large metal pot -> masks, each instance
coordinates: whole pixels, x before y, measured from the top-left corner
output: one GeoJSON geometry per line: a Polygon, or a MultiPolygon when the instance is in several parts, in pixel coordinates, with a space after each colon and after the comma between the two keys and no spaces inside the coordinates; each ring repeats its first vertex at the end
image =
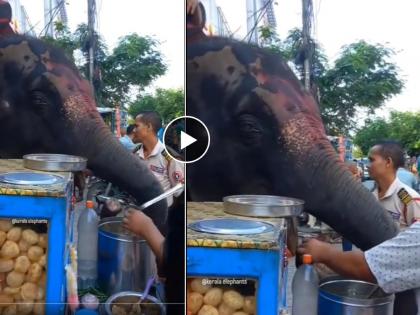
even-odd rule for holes
{"type": "Polygon", "coordinates": [[[101,289],[109,295],[123,291],[143,291],[149,278],[156,275],[156,269],[155,258],[151,250],[146,241],[134,236],[122,227],[122,218],[118,217],[104,218],[99,222],[98,249],[98,283],[101,289]]]}
{"type": "MultiPolygon", "coordinates": [[[[108,298],[108,299],[105,303],[104,307],[106,315],[112,315],[112,306],[115,304],[129,305],[130,306],[135,303],[143,296],[141,293],[128,291],[124,292],[120,292],[115,294],[108,298]]],[[[156,298],[152,296],[148,295],[145,300],[146,305],[142,306],[143,314],[148,315],[164,315],[166,314],[164,305],[156,298]]]]}
{"type": "Polygon", "coordinates": [[[374,284],[362,281],[341,279],[326,281],[319,286],[319,298],[318,315],[392,315],[393,311],[394,295],[385,293],[374,284]]]}

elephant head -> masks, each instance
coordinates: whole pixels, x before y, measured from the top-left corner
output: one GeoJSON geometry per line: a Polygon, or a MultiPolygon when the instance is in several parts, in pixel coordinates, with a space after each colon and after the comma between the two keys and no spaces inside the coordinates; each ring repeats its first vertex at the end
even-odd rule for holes
{"type": "MultiPolygon", "coordinates": [[[[61,50],[51,47],[39,40],[22,36],[0,37],[0,157],[5,158],[20,158],[27,153],[57,153],[78,155],[88,158],[88,166],[97,175],[125,189],[141,203],[151,199],[162,193],[162,188],[145,164],[136,156],[126,150],[111,133],[98,112],[89,83],[81,77],[75,66],[65,57],[61,50]]],[[[166,200],[145,211],[161,229],[166,219],[166,200]]]]}
{"type": "Polygon", "coordinates": [[[354,180],[344,163],[340,162],[326,135],[316,102],[303,88],[287,65],[279,56],[256,47],[224,38],[209,38],[204,40],[191,42],[187,46],[187,113],[204,121],[208,128],[211,136],[210,148],[203,158],[187,168],[187,183],[189,198],[196,201],[221,201],[223,196],[234,194],[269,194],[296,197],[304,200],[306,210],[328,224],[363,250],[367,249],[395,235],[396,228],[383,209],[368,190],[354,180]]]}

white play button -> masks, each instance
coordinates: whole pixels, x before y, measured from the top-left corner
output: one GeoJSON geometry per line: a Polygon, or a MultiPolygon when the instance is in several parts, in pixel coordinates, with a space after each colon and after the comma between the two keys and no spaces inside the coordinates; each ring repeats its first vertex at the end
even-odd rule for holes
{"type": "Polygon", "coordinates": [[[165,128],[163,136],[163,143],[165,146],[166,153],[174,159],[181,163],[193,163],[201,159],[206,153],[209,148],[210,142],[210,135],[208,130],[204,123],[197,118],[190,116],[181,116],[171,121],[165,128]]]}
{"type": "Polygon", "coordinates": [[[180,139],[180,149],[182,150],[187,147],[193,143],[197,141],[197,139],[193,137],[182,131],[181,130],[180,139]]]}

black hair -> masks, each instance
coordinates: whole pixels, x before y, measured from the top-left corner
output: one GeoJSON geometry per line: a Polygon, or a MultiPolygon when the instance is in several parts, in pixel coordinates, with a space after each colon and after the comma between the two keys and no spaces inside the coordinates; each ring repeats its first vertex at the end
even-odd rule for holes
{"type": "Polygon", "coordinates": [[[380,154],[384,159],[391,158],[393,162],[394,167],[396,170],[400,167],[404,167],[404,150],[400,142],[393,140],[383,140],[378,142],[374,145],[379,147],[378,152],[379,156],[380,154]]]}
{"type": "Polygon", "coordinates": [[[126,130],[128,136],[129,135],[133,133],[135,128],[136,128],[136,125],[135,124],[132,124],[128,125],[128,126],[126,130]]]}
{"type": "Polygon", "coordinates": [[[145,123],[151,125],[155,133],[157,133],[162,127],[162,120],[159,114],[155,111],[144,111],[139,113],[140,117],[140,120],[145,123]]]}

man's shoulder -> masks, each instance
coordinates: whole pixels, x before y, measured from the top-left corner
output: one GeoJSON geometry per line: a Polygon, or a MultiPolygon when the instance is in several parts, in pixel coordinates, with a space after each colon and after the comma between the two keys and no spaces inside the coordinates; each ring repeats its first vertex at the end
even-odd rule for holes
{"type": "Polygon", "coordinates": [[[419,201],[420,197],[420,194],[412,188],[409,186],[399,181],[397,191],[397,195],[400,200],[405,204],[408,204],[414,200],[419,201]]]}

